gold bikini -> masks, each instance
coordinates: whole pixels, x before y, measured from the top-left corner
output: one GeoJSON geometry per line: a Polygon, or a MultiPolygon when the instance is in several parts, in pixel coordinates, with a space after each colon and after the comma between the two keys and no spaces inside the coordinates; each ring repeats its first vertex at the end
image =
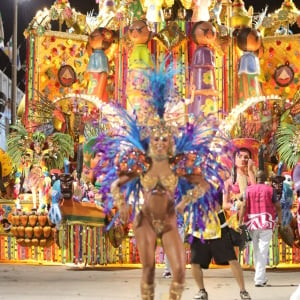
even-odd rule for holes
{"type": "MultiPolygon", "coordinates": [[[[158,192],[161,193],[165,193],[173,195],[178,183],[178,178],[175,174],[171,173],[170,175],[164,176],[154,176],[148,173],[141,177],[141,183],[143,187],[145,192],[150,192],[154,194],[158,192]]],[[[140,211],[140,218],[143,215],[150,217],[153,228],[157,235],[160,236],[164,230],[166,231],[167,229],[165,225],[165,221],[161,219],[155,219],[152,213],[150,212],[147,213],[147,208],[144,212],[140,211]]],[[[167,213],[169,215],[176,211],[174,209],[174,204],[172,201],[172,206],[170,202],[170,206],[167,213]]]]}
{"type": "Polygon", "coordinates": [[[148,173],[143,176],[141,176],[141,183],[143,187],[146,192],[155,191],[157,187],[166,191],[169,192],[173,193],[175,190],[177,186],[178,182],[178,178],[175,174],[171,173],[170,175],[164,176],[154,176],[148,173]]]}

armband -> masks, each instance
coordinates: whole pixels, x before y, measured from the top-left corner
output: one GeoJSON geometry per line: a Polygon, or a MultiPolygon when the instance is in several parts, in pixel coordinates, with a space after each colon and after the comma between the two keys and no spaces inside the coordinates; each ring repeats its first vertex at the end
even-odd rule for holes
{"type": "Polygon", "coordinates": [[[205,194],[205,189],[204,189],[198,184],[193,188],[187,191],[187,194],[182,197],[182,200],[186,205],[192,202],[196,202],[199,198],[205,194]]]}

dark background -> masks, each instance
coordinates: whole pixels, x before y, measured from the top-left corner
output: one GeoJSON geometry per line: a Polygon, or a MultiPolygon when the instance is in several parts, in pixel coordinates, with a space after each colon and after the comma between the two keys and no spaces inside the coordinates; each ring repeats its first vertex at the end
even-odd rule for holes
{"type": "MultiPolygon", "coordinates": [[[[20,51],[21,63],[24,64],[26,55],[26,41],[24,37],[23,32],[35,15],[37,11],[45,7],[50,8],[54,1],[55,0],[19,0],[18,11],[18,46],[21,46],[20,51]]],[[[0,11],[2,15],[3,23],[4,27],[5,43],[6,44],[12,35],[13,29],[13,14],[14,0],[0,0],[0,11]]],[[[272,12],[280,7],[283,0],[271,0],[267,1],[261,0],[244,0],[246,9],[251,5],[254,7],[254,13],[261,12],[267,3],[269,7],[268,12],[272,12]]],[[[80,12],[85,13],[92,10],[97,14],[98,12],[98,5],[95,0],[69,0],[71,7],[80,12]]],[[[10,78],[11,74],[11,65],[7,56],[0,50],[0,67],[10,78]]],[[[25,85],[25,70],[23,69],[18,72],[18,87],[24,91],[25,85]]],[[[300,32],[299,28],[297,26],[293,26],[292,31],[296,33],[300,32]]],[[[299,0],[294,0],[294,2],[300,10],[300,5],[299,0]]]]}

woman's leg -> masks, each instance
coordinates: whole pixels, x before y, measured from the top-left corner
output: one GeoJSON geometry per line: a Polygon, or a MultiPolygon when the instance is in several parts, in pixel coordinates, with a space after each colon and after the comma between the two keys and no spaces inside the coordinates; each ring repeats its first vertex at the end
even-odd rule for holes
{"type": "Polygon", "coordinates": [[[171,230],[163,234],[162,239],[163,246],[169,261],[172,270],[173,276],[173,280],[170,287],[170,294],[169,299],[181,299],[181,295],[183,291],[184,287],[185,276],[186,258],[184,246],[177,229],[176,224],[171,230]]]}
{"type": "Polygon", "coordinates": [[[165,252],[167,256],[173,273],[173,277],[174,281],[181,283],[184,283],[185,278],[186,256],[185,249],[182,241],[178,232],[177,228],[175,227],[170,230],[162,235],[162,242],[165,252]]]}
{"type": "Polygon", "coordinates": [[[137,217],[139,219],[134,225],[134,231],[136,239],[138,251],[139,251],[139,255],[142,265],[141,295],[143,300],[154,300],[154,286],[155,264],[155,255],[156,239],[156,235],[148,221],[141,212],[137,217]]]}

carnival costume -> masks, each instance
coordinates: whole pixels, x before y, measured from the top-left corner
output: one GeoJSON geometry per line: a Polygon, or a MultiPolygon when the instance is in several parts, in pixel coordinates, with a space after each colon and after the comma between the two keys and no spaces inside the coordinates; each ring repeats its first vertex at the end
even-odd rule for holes
{"type": "Polygon", "coordinates": [[[154,261],[154,255],[147,261],[149,252],[154,254],[156,242],[156,238],[161,238],[173,271],[173,281],[170,288],[170,299],[180,299],[184,284],[185,254],[181,240],[178,234],[176,223],[176,205],[182,203],[188,207],[188,212],[193,213],[192,224],[193,230],[199,230],[201,236],[205,228],[206,218],[209,212],[215,209],[217,188],[223,188],[223,177],[224,173],[230,174],[230,166],[225,164],[222,155],[229,156],[231,151],[227,142],[218,130],[215,118],[195,119],[193,123],[179,124],[165,113],[174,74],[172,64],[164,73],[164,63],[159,70],[153,71],[149,76],[151,101],[148,103],[156,108],[156,117],[148,119],[148,124],[141,124],[138,119],[134,119],[122,108],[114,106],[114,116],[106,114],[112,127],[109,135],[102,133],[98,136],[98,140],[95,151],[102,152],[102,157],[95,171],[104,178],[100,189],[107,213],[114,206],[120,209],[121,217],[123,207],[132,204],[132,214],[129,220],[134,221],[135,234],[143,267],[150,272],[150,278],[143,274],[141,289],[143,299],[154,299],[154,261]],[[169,139],[170,143],[166,156],[162,157],[155,156],[152,148],[155,141],[163,142],[169,139]],[[174,244],[172,250],[168,249],[166,243],[173,243],[170,232],[178,239],[178,245],[174,244]],[[157,167],[163,162],[169,166],[169,170],[157,167]],[[178,252],[177,260],[171,257],[172,251],[178,252]],[[205,184],[199,184],[194,178],[200,177],[205,184]],[[179,270],[180,275],[176,274],[175,269],[179,270]],[[143,203],[139,197],[143,194],[143,203]]]}
{"type": "Polygon", "coordinates": [[[39,210],[45,210],[49,202],[49,192],[51,185],[51,180],[49,174],[51,169],[59,169],[63,167],[65,158],[74,155],[74,143],[70,135],[56,132],[48,136],[44,133],[40,131],[36,131],[31,137],[23,125],[19,124],[11,126],[12,131],[8,138],[7,144],[8,146],[8,153],[12,159],[13,165],[16,170],[16,175],[14,191],[15,197],[17,200],[16,205],[17,209],[21,209],[20,196],[22,193],[32,192],[33,209],[37,209],[37,204],[39,204],[39,210]]]}

